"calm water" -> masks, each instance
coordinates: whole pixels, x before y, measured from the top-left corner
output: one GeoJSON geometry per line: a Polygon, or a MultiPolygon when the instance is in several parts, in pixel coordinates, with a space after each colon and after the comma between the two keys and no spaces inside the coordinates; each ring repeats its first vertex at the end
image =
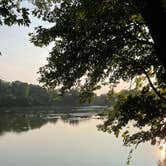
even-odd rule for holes
{"type": "MultiPolygon", "coordinates": [[[[70,115],[40,114],[36,115],[30,114],[12,114],[7,113],[5,114],[0,114],[0,166],[125,166],[129,149],[122,146],[122,141],[109,134],[101,132],[97,130],[96,125],[102,123],[102,120],[98,119],[90,114],[74,114],[70,115]]],[[[143,144],[133,153],[133,157],[131,163],[132,166],[156,166],[157,161],[161,158],[159,150],[157,147],[153,147],[148,144],[143,144]]]]}

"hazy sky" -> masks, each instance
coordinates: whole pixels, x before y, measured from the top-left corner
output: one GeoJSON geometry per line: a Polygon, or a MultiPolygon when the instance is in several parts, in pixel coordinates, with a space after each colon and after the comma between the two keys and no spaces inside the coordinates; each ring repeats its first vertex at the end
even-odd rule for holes
{"type": "Polygon", "coordinates": [[[42,48],[36,47],[31,43],[30,43],[28,34],[29,32],[33,32],[33,28],[39,24],[39,22],[34,19],[31,21],[33,21],[30,27],[14,26],[9,27],[7,26],[0,26],[0,50],[2,54],[2,56],[0,56],[0,79],[6,80],[7,81],[11,81],[18,80],[36,84],[37,82],[38,75],[37,74],[39,67],[43,66],[46,62],[46,57],[48,56],[49,50],[48,48],[42,48]]]}
{"type": "MultiPolygon", "coordinates": [[[[39,76],[37,73],[40,67],[46,64],[46,57],[48,57],[48,54],[50,49],[45,47],[43,48],[35,47],[31,42],[30,44],[28,33],[33,32],[33,28],[42,23],[33,18],[32,23],[30,27],[14,26],[9,27],[7,26],[0,26],[0,51],[2,54],[2,56],[0,56],[0,79],[2,79],[6,81],[12,81],[19,80],[25,82],[36,84],[38,84],[37,80],[39,76]]],[[[102,89],[98,91],[98,94],[105,93],[108,91],[108,87],[103,87],[102,89]]],[[[128,86],[124,83],[120,85],[118,89],[126,88],[128,86]]]]}

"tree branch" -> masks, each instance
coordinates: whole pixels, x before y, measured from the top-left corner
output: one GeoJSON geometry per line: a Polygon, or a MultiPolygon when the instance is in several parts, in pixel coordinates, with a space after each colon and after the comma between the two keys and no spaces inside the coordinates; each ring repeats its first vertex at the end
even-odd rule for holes
{"type": "Polygon", "coordinates": [[[165,102],[166,102],[166,98],[163,97],[160,93],[161,92],[158,92],[156,88],[154,86],[148,74],[144,68],[142,67],[143,70],[145,75],[146,75],[146,76],[151,87],[158,97],[164,101],[165,102]]]}

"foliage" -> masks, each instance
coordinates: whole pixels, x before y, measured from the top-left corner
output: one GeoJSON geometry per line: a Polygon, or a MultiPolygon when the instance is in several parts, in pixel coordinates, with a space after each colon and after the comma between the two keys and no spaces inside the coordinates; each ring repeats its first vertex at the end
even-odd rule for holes
{"type": "Polygon", "coordinates": [[[106,131],[110,133],[114,133],[117,137],[121,134],[122,137],[125,145],[130,146],[134,144],[134,145],[138,145],[140,143],[147,141],[151,141],[152,146],[153,145],[157,143],[164,140],[166,136],[165,129],[165,125],[166,104],[161,102],[161,100],[156,98],[156,97],[153,93],[148,91],[143,93],[144,92],[140,91],[135,93],[131,93],[130,90],[128,93],[120,92],[121,93],[115,95],[117,95],[117,101],[113,108],[107,112],[107,119],[104,123],[104,124],[99,126],[99,127],[102,131],[106,131]],[[136,129],[132,130],[131,128],[137,128],[137,131],[136,129]]]}
{"type": "Polygon", "coordinates": [[[62,86],[62,92],[73,87],[77,87],[82,92],[83,96],[93,96],[93,92],[102,85],[109,84],[112,88],[118,84],[120,80],[127,81],[133,80],[131,86],[135,93],[122,94],[118,94],[117,102],[109,112],[107,117],[108,119],[103,126],[104,131],[114,132],[117,137],[121,130],[125,127],[132,121],[134,125],[132,125],[140,131],[130,135],[127,130],[123,135],[125,145],[136,144],[150,140],[153,145],[159,140],[165,139],[166,93],[166,69],[162,51],[166,49],[161,49],[162,43],[160,40],[165,36],[165,31],[163,28],[159,29],[154,27],[162,27],[157,24],[165,26],[156,18],[162,15],[165,8],[163,0],[153,2],[147,0],[143,1],[131,0],[60,0],[50,0],[48,4],[43,0],[42,5],[38,3],[34,14],[45,21],[52,23],[50,28],[40,27],[36,28],[36,32],[31,34],[31,40],[35,45],[40,46],[54,44],[48,60],[48,64],[41,68],[39,72],[41,75],[40,81],[47,87],[55,87],[62,86]],[[157,12],[152,12],[155,8],[157,12]],[[147,126],[148,130],[144,130],[147,126]]]}
{"type": "Polygon", "coordinates": [[[0,3],[0,25],[5,25],[12,26],[14,24],[22,25],[27,26],[30,24],[29,13],[29,9],[27,7],[23,7],[22,4],[22,0],[1,0],[0,3]]]}
{"type": "Polygon", "coordinates": [[[50,96],[46,90],[36,85],[33,85],[25,83],[19,81],[11,82],[5,82],[1,80],[0,81],[0,107],[6,107],[23,106],[27,106],[40,105],[44,105],[49,104],[50,96]]]}
{"type": "MultiPolygon", "coordinates": [[[[15,107],[42,106],[59,106],[63,107],[68,106],[70,107],[83,105],[79,102],[79,91],[75,89],[73,89],[65,93],[63,96],[59,95],[59,91],[45,89],[37,85],[35,85],[24,83],[19,81],[11,82],[7,82],[0,80],[0,108],[5,107],[15,107]]],[[[99,105],[104,106],[109,104],[108,99],[107,101],[106,95],[102,95],[100,96],[95,96],[91,105],[99,105]]],[[[90,104],[85,104],[88,105],[90,104]]]]}

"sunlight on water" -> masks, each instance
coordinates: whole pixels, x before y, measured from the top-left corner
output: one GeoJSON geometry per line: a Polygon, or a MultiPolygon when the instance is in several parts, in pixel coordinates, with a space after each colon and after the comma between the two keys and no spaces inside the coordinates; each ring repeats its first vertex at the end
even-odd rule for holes
{"type": "Polygon", "coordinates": [[[160,151],[161,159],[162,160],[164,160],[166,156],[166,144],[164,144],[160,146],[162,147],[160,151]]]}

